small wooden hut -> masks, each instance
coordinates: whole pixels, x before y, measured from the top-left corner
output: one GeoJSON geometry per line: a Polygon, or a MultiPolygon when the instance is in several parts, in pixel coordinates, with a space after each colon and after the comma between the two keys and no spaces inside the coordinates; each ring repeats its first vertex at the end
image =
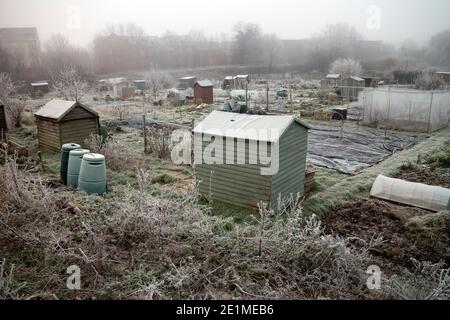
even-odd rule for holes
{"type": "Polygon", "coordinates": [[[213,104],[214,102],[213,89],[213,83],[209,80],[202,80],[197,82],[196,82],[194,86],[194,95],[195,103],[200,104],[213,104]]]}
{"type": "Polygon", "coordinates": [[[85,140],[92,134],[98,134],[99,128],[99,116],[95,111],[83,104],[74,101],[52,100],[41,108],[35,115],[37,127],[39,143],[39,148],[50,151],[60,151],[62,145],[66,143],[76,143],[85,146],[85,140]]]}
{"type": "Polygon", "coordinates": [[[358,100],[358,96],[360,92],[364,90],[365,86],[365,80],[359,77],[353,76],[342,80],[341,93],[342,98],[352,101],[358,100]]]}

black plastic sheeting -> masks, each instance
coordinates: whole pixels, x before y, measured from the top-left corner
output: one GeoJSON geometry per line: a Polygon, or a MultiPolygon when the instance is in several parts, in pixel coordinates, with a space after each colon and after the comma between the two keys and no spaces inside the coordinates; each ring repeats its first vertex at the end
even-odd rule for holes
{"type": "Polygon", "coordinates": [[[367,128],[344,126],[342,130],[342,139],[340,138],[341,134],[341,128],[336,126],[316,125],[312,124],[308,139],[308,161],[312,164],[318,166],[336,170],[346,174],[354,174],[364,169],[379,163],[393,155],[393,154],[402,150],[411,148],[418,143],[426,139],[425,137],[388,132],[385,138],[385,131],[375,129],[367,128]]]}

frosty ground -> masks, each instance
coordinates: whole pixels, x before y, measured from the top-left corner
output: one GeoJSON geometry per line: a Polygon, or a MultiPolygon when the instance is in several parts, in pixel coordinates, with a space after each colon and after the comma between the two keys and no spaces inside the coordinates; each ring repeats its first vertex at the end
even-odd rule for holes
{"type": "Polygon", "coordinates": [[[317,168],[317,180],[315,188],[307,198],[276,213],[261,204],[259,211],[246,210],[214,202],[198,194],[195,185],[195,170],[189,167],[175,167],[167,160],[143,153],[143,143],[141,130],[125,126],[116,130],[111,141],[105,147],[91,140],[90,149],[107,154],[109,192],[103,197],[83,195],[58,183],[59,155],[43,152],[39,161],[35,130],[30,127],[17,130],[11,136],[30,147],[31,157],[25,160],[9,160],[0,169],[3,178],[0,184],[1,205],[0,242],[3,256],[1,290],[2,297],[28,299],[312,299],[448,299],[449,277],[449,239],[445,236],[449,229],[449,213],[435,214],[368,198],[368,191],[379,173],[411,180],[446,185],[449,173],[450,129],[443,129],[411,149],[402,151],[375,166],[350,176],[324,168],[317,168]],[[66,268],[71,265],[81,266],[82,288],[78,292],[66,288],[66,268]],[[369,290],[366,284],[369,275],[366,271],[371,265],[378,265],[382,271],[382,287],[378,290],[369,290]]]}

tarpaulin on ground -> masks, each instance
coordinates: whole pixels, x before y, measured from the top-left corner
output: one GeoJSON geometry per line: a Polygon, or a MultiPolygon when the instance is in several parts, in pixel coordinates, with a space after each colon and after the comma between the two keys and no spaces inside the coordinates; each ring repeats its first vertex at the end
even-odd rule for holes
{"type": "Polygon", "coordinates": [[[386,138],[384,131],[375,129],[358,127],[344,126],[342,129],[342,138],[340,138],[341,134],[341,128],[336,126],[318,125],[313,124],[308,137],[308,161],[314,165],[337,170],[343,173],[352,174],[381,162],[395,153],[402,150],[411,148],[426,137],[387,132],[386,138]]]}

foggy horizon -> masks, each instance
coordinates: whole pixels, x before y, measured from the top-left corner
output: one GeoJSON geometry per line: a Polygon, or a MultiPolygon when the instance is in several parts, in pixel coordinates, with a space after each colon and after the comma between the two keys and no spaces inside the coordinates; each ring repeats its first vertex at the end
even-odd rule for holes
{"type": "Polygon", "coordinates": [[[354,27],[368,40],[378,40],[399,46],[405,41],[411,40],[420,45],[425,44],[433,34],[450,27],[450,22],[446,16],[450,9],[450,2],[445,0],[433,0],[432,6],[426,0],[400,0],[396,1],[378,0],[319,0],[315,1],[293,0],[280,0],[275,4],[267,0],[236,1],[232,0],[225,4],[217,1],[197,0],[190,1],[174,0],[164,2],[137,0],[132,1],[114,0],[105,1],[69,0],[58,1],[50,0],[33,1],[21,0],[12,1],[0,0],[1,17],[0,28],[27,27],[37,27],[41,43],[45,43],[53,34],[60,33],[68,38],[71,43],[82,46],[90,45],[95,36],[109,25],[133,23],[141,27],[148,36],[162,36],[169,31],[180,35],[200,31],[208,38],[219,40],[231,40],[234,25],[240,21],[258,24],[265,33],[272,33],[285,40],[307,39],[321,32],[327,24],[346,23],[354,27]],[[373,25],[369,19],[380,17],[373,25]]]}

